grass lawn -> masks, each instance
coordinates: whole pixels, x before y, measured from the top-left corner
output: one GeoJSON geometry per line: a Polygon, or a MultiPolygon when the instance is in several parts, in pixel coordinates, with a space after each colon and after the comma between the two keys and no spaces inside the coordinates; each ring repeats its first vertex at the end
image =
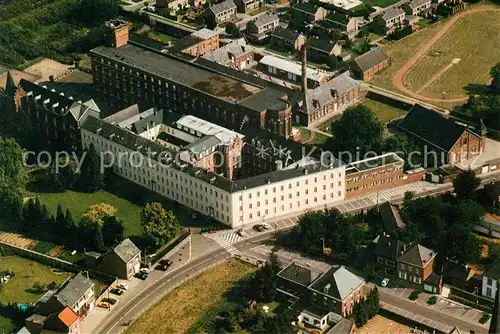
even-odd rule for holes
{"type": "Polygon", "coordinates": [[[467,92],[464,88],[469,84],[475,84],[482,85],[487,84],[490,78],[489,71],[500,59],[500,47],[493,47],[492,41],[500,42],[500,38],[498,34],[500,30],[500,11],[471,13],[454,24],[448,32],[418,61],[416,65],[409,70],[406,76],[406,83],[412,91],[417,91],[427,84],[426,88],[422,90],[421,94],[432,97],[441,98],[444,93],[447,98],[467,96],[467,92]],[[459,61],[434,81],[430,82],[431,78],[437,73],[451,64],[454,60],[459,61]]]}
{"type": "Polygon", "coordinates": [[[380,123],[384,124],[388,122],[397,117],[404,115],[407,111],[378,101],[367,98],[361,104],[369,108],[380,123]]]}
{"type": "Polygon", "coordinates": [[[14,323],[8,318],[4,317],[0,315],[0,333],[11,333],[15,331],[16,327],[14,323]]]}
{"type": "Polygon", "coordinates": [[[211,310],[218,305],[225,302],[225,296],[226,292],[235,286],[238,281],[245,278],[256,269],[252,267],[236,260],[231,260],[215,267],[190,280],[170,293],[162,299],[136,321],[127,329],[126,333],[185,333],[196,324],[211,310]]]}
{"type": "Polygon", "coordinates": [[[316,131],[314,140],[311,142],[309,142],[309,144],[318,145],[320,145],[324,143],[328,140],[329,137],[321,133],[317,132],[316,131]]]}
{"type": "Polygon", "coordinates": [[[60,284],[73,274],[69,273],[53,273],[49,267],[37,262],[16,256],[2,256],[0,259],[0,271],[9,269],[15,273],[15,277],[8,281],[0,292],[0,299],[2,302],[33,303],[39,299],[43,293],[39,294],[28,292],[26,290],[31,288],[36,281],[42,284],[48,284],[54,281],[60,284]]]}
{"type": "Polygon", "coordinates": [[[156,31],[149,31],[148,33],[148,37],[154,40],[170,45],[170,43],[176,41],[176,38],[170,36],[156,31]]]}
{"type": "Polygon", "coordinates": [[[69,208],[75,221],[78,221],[84,211],[90,206],[104,202],[114,206],[117,210],[117,217],[124,221],[125,235],[142,235],[140,223],[140,207],[122,198],[118,197],[111,193],[102,190],[91,194],[71,191],[66,191],[63,193],[31,193],[30,196],[39,196],[41,203],[47,205],[49,211],[55,215],[57,211],[57,205],[60,204],[64,211],[69,208]]]}
{"type": "Polygon", "coordinates": [[[363,3],[366,4],[373,6],[376,6],[384,8],[389,6],[399,1],[397,0],[363,0],[363,3]]]}

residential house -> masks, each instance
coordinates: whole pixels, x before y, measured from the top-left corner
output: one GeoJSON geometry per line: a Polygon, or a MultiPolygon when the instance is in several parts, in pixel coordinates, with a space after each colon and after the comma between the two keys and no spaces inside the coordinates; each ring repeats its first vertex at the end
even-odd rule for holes
{"type": "Polygon", "coordinates": [[[481,291],[481,295],[488,298],[493,300],[497,294],[498,288],[500,281],[500,264],[496,263],[489,267],[483,274],[481,291]]]}
{"type": "Polygon", "coordinates": [[[102,254],[91,254],[87,256],[86,261],[88,266],[97,270],[122,279],[130,279],[140,270],[141,252],[129,238],[127,238],[108,251],[102,254]]]}
{"type": "Polygon", "coordinates": [[[276,27],[271,34],[270,43],[274,46],[282,49],[293,50],[301,50],[303,46],[306,41],[306,36],[299,32],[294,31],[280,27],[276,27]]]}
{"type": "Polygon", "coordinates": [[[398,28],[404,24],[405,18],[405,12],[401,8],[397,7],[389,7],[375,17],[374,21],[380,30],[386,34],[389,34],[393,32],[398,28]]]}
{"type": "Polygon", "coordinates": [[[207,9],[207,18],[211,24],[216,26],[225,22],[231,21],[236,19],[237,7],[233,0],[227,0],[213,5],[207,9]]]}
{"type": "Polygon", "coordinates": [[[388,234],[384,233],[384,234],[377,236],[373,242],[375,246],[372,253],[373,257],[374,267],[374,271],[378,272],[382,271],[386,274],[396,275],[398,258],[402,252],[406,252],[408,245],[401,241],[396,238],[392,237],[388,234]]]}
{"type": "Polygon", "coordinates": [[[408,2],[407,2],[402,5],[402,9],[404,10],[406,14],[416,16],[424,16],[428,15],[431,9],[431,0],[412,0],[408,2]]]}
{"type": "Polygon", "coordinates": [[[301,309],[303,313],[310,314],[312,313],[306,309],[321,309],[321,319],[314,317],[307,319],[302,318],[305,322],[318,327],[323,327],[327,322],[329,317],[328,313],[331,312],[341,316],[346,316],[351,312],[354,305],[365,293],[363,289],[365,283],[364,279],[354,274],[343,266],[330,266],[327,271],[322,272],[295,262],[292,262],[278,273],[278,282],[277,291],[290,299],[295,300],[296,305],[300,308],[305,305],[305,310],[301,309]]]}
{"type": "Polygon", "coordinates": [[[255,19],[248,22],[247,27],[247,31],[249,36],[253,41],[257,42],[262,41],[267,38],[274,29],[279,26],[280,21],[278,16],[274,14],[264,14],[255,19]]]}
{"type": "Polygon", "coordinates": [[[307,45],[308,56],[312,59],[323,61],[325,61],[331,56],[338,56],[342,53],[342,48],[338,42],[316,37],[317,38],[309,38],[307,45]]]}
{"type": "Polygon", "coordinates": [[[409,245],[407,251],[403,251],[397,261],[398,269],[398,277],[413,284],[423,285],[424,290],[433,293],[440,293],[441,281],[440,276],[433,271],[434,260],[436,256],[436,252],[419,244],[412,245],[414,246],[409,245]]]}
{"type": "MultiPolygon", "coordinates": [[[[179,8],[183,8],[188,5],[191,6],[190,2],[187,0],[156,0],[156,5],[157,12],[166,14],[169,13],[175,13],[179,8]]],[[[192,2],[192,7],[193,5],[196,9],[197,8],[203,5],[206,1],[207,0],[196,0],[192,2]]]]}
{"type": "Polygon", "coordinates": [[[181,53],[190,55],[194,57],[198,57],[215,50],[219,48],[219,34],[214,31],[209,29],[203,28],[181,39],[175,43],[175,45],[169,48],[168,51],[173,54],[181,53]]]}
{"type": "Polygon", "coordinates": [[[306,24],[322,20],[327,16],[327,10],[310,2],[303,2],[292,6],[292,15],[293,19],[302,24],[304,23],[306,24]]]}
{"type": "Polygon", "coordinates": [[[244,38],[239,39],[231,42],[213,51],[202,56],[202,58],[231,68],[242,70],[253,65],[255,62],[255,53],[253,48],[249,46],[244,38]]]}
{"type": "Polygon", "coordinates": [[[426,108],[416,103],[399,124],[398,127],[403,130],[423,143],[425,147],[426,157],[429,163],[433,163],[438,166],[449,163],[454,164],[462,163],[466,160],[476,157],[484,152],[486,141],[485,137],[487,129],[483,128],[479,131],[471,127],[468,127],[455,121],[440,113],[426,108]]]}
{"type": "Polygon", "coordinates": [[[258,9],[263,6],[263,0],[234,0],[235,3],[237,7],[237,11],[241,13],[249,13],[258,9]]]}
{"type": "Polygon", "coordinates": [[[345,13],[337,12],[331,12],[324,18],[323,24],[328,27],[334,28],[340,30],[343,34],[347,35],[351,39],[356,37],[359,31],[359,21],[353,17],[351,17],[345,13]]]}
{"type": "Polygon", "coordinates": [[[80,129],[81,125],[89,115],[99,117],[100,110],[93,100],[89,100],[85,102],[79,101],[75,101],[72,96],[67,97],[63,93],[59,93],[52,89],[21,79],[18,85],[15,85],[14,80],[10,77],[3,97],[9,110],[26,113],[30,119],[35,129],[36,133],[46,145],[46,147],[56,151],[64,151],[71,152],[81,150],[80,129]]]}
{"type": "Polygon", "coordinates": [[[383,222],[383,226],[385,231],[395,231],[401,229],[403,229],[406,225],[401,217],[398,206],[389,202],[385,202],[379,206],[379,212],[383,222]]]}
{"type": "Polygon", "coordinates": [[[386,68],[390,65],[390,58],[386,55],[381,47],[378,47],[365,53],[360,56],[356,57],[353,62],[352,70],[355,74],[358,79],[365,81],[371,80],[374,76],[374,74],[386,68]]]}
{"type": "Polygon", "coordinates": [[[72,311],[76,313],[80,319],[84,318],[94,307],[95,296],[94,293],[94,282],[83,272],[81,272],[72,278],[61,288],[57,291],[51,290],[46,293],[37,303],[37,307],[41,315],[45,316],[49,316],[53,313],[62,311],[65,307],[69,307],[72,311]]]}
{"type": "Polygon", "coordinates": [[[44,330],[60,333],[75,334],[79,334],[80,332],[79,323],[80,325],[80,320],[78,316],[70,307],[66,306],[63,310],[58,313],[52,314],[46,318],[43,327],[44,330]]]}

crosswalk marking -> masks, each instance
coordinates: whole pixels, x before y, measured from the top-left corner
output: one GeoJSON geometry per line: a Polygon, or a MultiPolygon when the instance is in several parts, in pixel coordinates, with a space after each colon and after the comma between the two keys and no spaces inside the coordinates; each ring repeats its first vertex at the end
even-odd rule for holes
{"type": "MultiPolygon", "coordinates": [[[[391,198],[398,195],[404,194],[404,193],[409,191],[414,193],[418,193],[422,191],[421,187],[411,186],[410,187],[402,188],[397,189],[388,191],[380,192],[378,196],[378,201],[391,198]]],[[[369,199],[375,202],[377,201],[377,196],[375,195],[370,197],[369,198],[369,199]]]]}
{"type": "Polygon", "coordinates": [[[233,232],[232,233],[220,234],[212,234],[204,235],[207,237],[214,240],[216,242],[232,255],[236,255],[241,253],[237,249],[232,245],[238,242],[242,239],[237,233],[233,232]]]}

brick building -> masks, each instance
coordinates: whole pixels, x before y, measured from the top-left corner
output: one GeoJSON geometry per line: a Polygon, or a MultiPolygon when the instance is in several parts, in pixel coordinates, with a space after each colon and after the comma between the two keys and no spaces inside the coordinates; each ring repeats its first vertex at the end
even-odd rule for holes
{"type": "Polygon", "coordinates": [[[418,104],[415,104],[398,126],[403,130],[420,141],[423,146],[423,151],[428,161],[438,166],[449,163],[452,164],[457,164],[478,156],[484,152],[486,141],[486,129],[483,124],[481,129],[477,130],[459,123],[438,112],[426,108],[418,104]]]}
{"type": "Polygon", "coordinates": [[[169,48],[169,52],[174,54],[181,53],[190,55],[194,57],[198,57],[208,53],[215,50],[219,48],[219,35],[215,31],[208,29],[204,28],[191,34],[177,41],[173,47],[169,48]]]}
{"type": "Polygon", "coordinates": [[[258,127],[289,139],[292,134],[292,115],[290,98],[294,91],[241,72],[200,58],[194,63],[169,55],[144,49],[135,45],[127,44],[120,47],[100,46],[90,51],[92,63],[92,72],[95,88],[98,93],[110,99],[118,107],[125,107],[143,101],[157,106],[165,110],[182,114],[195,111],[198,116],[224,126],[238,130],[245,126],[258,127]]]}
{"type": "Polygon", "coordinates": [[[270,39],[270,43],[275,47],[286,50],[301,50],[306,41],[305,35],[297,31],[293,31],[285,28],[280,27],[276,27],[271,34],[270,39]]]}
{"type": "Polygon", "coordinates": [[[71,96],[67,97],[63,93],[59,93],[52,89],[21,79],[18,85],[14,85],[13,80],[8,80],[8,84],[6,88],[4,97],[7,102],[7,108],[20,112],[27,113],[41,140],[48,145],[45,147],[59,151],[64,150],[69,152],[81,150],[80,129],[81,125],[89,115],[99,116],[100,110],[93,100],[83,102],[74,100],[71,96]]]}
{"type": "Polygon", "coordinates": [[[214,27],[225,22],[231,21],[236,19],[237,7],[233,0],[226,0],[215,4],[208,8],[206,12],[207,21],[208,21],[210,25],[214,27]]]}
{"type": "Polygon", "coordinates": [[[232,68],[242,70],[246,68],[251,67],[255,62],[255,53],[253,48],[247,44],[245,38],[241,38],[236,40],[202,56],[203,59],[232,68]]]}
{"type": "Polygon", "coordinates": [[[381,47],[375,49],[367,52],[362,55],[355,58],[351,67],[353,72],[355,73],[356,77],[364,81],[368,81],[373,78],[374,74],[386,68],[390,65],[390,58],[386,55],[381,47]]]}

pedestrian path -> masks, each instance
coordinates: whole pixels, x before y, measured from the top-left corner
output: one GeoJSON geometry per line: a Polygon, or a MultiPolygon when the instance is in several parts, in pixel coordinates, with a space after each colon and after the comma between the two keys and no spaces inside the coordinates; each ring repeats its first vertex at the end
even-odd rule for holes
{"type": "MultiPolygon", "coordinates": [[[[378,197],[378,202],[384,201],[392,198],[392,197],[404,195],[404,193],[409,192],[418,193],[424,190],[422,187],[412,186],[408,186],[410,187],[399,188],[392,190],[385,191],[381,192],[379,192],[378,197]]],[[[371,200],[375,203],[377,202],[377,195],[373,195],[375,196],[366,197],[371,200]]]]}
{"type": "Polygon", "coordinates": [[[211,234],[205,234],[205,237],[209,238],[215,241],[216,242],[228,252],[232,255],[235,255],[240,254],[240,251],[236,249],[233,245],[240,241],[242,238],[235,232],[228,232],[230,233],[225,233],[221,234],[217,233],[211,234]]]}

